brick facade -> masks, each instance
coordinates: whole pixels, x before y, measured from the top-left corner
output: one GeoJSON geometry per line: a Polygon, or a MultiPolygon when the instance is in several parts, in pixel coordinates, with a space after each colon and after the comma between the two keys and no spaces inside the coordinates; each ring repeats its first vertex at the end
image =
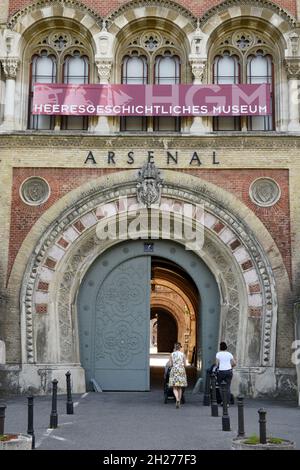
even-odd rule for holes
{"type": "MultiPolygon", "coordinates": [[[[274,239],[282,255],[288,272],[291,277],[290,217],[289,210],[289,193],[288,170],[219,170],[182,170],[188,173],[200,177],[232,193],[252,210],[264,224],[274,239]],[[252,202],[249,196],[249,186],[258,177],[269,177],[275,179],[281,187],[281,198],[273,207],[267,208],[259,207],[252,202]]],[[[49,207],[71,190],[90,180],[115,171],[114,169],[79,169],[71,168],[67,169],[57,168],[15,168],[13,176],[11,222],[10,235],[8,277],[19,249],[26,236],[34,224],[49,207]],[[44,177],[48,182],[51,189],[51,195],[47,202],[37,207],[33,207],[24,203],[19,195],[20,186],[24,180],[33,175],[44,177]]],[[[224,226],[218,223],[213,229],[217,234],[224,226]]]]}
{"type": "MultiPolygon", "coordinates": [[[[104,17],[110,14],[128,2],[127,0],[113,0],[109,2],[102,0],[83,0],[81,3],[85,5],[93,11],[102,17],[104,17]]],[[[211,8],[222,3],[222,1],[218,0],[181,0],[183,1],[174,2],[185,7],[188,10],[197,17],[201,17],[211,8]]],[[[10,16],[34,2],[31,0],[11,0],[9,3],[9,14],[10,16]]],[[[278,0],[273,3],[288,11],[292,15],[296,16],[297,12],[297,5],[296,0],[278,0]]]]}

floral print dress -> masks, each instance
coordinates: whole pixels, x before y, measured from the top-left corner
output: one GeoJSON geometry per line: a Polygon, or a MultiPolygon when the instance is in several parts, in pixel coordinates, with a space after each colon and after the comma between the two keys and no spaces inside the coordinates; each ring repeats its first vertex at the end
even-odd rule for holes
{"type": "Polygon", "coordinates": [[[177,386],[178,387],[186,387],[187,385],[187,380],[185,368],[184,363],[184,355],[181,351],[176,351],[171,354],[173,364],[171,368],[170,374],[169,377],[169,387],[177,386]]]}

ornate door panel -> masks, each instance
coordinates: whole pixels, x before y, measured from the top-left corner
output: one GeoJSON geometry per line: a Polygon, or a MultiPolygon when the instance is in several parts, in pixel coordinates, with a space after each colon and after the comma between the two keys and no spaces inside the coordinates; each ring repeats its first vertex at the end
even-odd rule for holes
{"type": "Polygon", "coordinates": [[[150,292],[151,256],[138,256],[121,262],[111,269],[107,267],[113,265],[117,254],[113,249],[109,257],[105,257],[110,262],[99,259],[93,266],[85,278],[79,295],[79,318],[81,337],[81,360],[85,368],[88,382],[94,377],[103,390],[149,390],[149,341],[150,319],[150,292]]]}

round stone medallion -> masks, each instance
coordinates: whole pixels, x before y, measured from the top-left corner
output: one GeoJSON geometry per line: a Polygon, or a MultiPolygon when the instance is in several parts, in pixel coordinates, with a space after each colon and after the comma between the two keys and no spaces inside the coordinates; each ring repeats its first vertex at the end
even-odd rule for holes
{"type": "Polygon", "coordinates": [[[272,206],[279,200],[281,195],[281,191],[279,186],[276,181],[270,178],[263,177],[255,180],[252,183],[249,190],[249,194],[252,201],[257,205],[263,207],[268,207],[272,206]]]}
{"type": "Polygon", "coordinates": [[[20,188],[20,196],[25,203],[31,205],[40,205],[46,202],[50,195],[50,187],[47,181],[43,178],[34,176],[27,179],[23,182],[20,188]]]}

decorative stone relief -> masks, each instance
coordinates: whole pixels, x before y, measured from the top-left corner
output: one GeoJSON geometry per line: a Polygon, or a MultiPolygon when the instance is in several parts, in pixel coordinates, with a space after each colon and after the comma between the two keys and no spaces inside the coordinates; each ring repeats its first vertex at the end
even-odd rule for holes
{"type": "Polygon", "coordinates": [[[24,202],[30,205],[40,205],[46,202],[50,195],[50,187],[46,180],[42,178],[38,177],[30,177],[23,182],[20,188],[20,196],[24,202]]]}
{"type": "Polygon", "coordinates": [[[190,63],[192,70],[193,75],[197,81],[202,82],[206,66],[207,60],[205,59],[200,59],[190,58],[190,63]]]}
{"type": "Polygon", "coordinates": [[[279,185],[273,180],[269,178],[259,178],[252,183],[249,190],[249,194],[252,201],[259,206],[264,207],[269,207],[274,205],[280,198],[281,192],[279,185]]]}
{"type": "Polygon", "coordinates": [[[102,58],[100,59],[96,59],[95,61],[97,69],[100,82],[104,80],[107,81],[111,80],[110,79],[111,72],[113,61],[112,59],[106,58],[102,58]]]}
{"type": "Polygon", "coordinates": [[[299,36],[294,30],[289,36],[289,42],[291,47],[291,51],[293,56],[297,56],[298,55],[299,47],[299,36]]]}
{"type": "Polygon", "coordinates": [[[156,167],[154,163],[146,163],[138,173],[137,194],[137,201],[141,204],[145,205],[147,208],[154,204],[159,204],[161,196],[161,189],[163,181],[160,177],[160,171],[156,167]]]}
{"type": "Polygon", "coordinates": [[[290,59],[286,59],[285,62],[284,62],[287,74],[287,78],[293,80],[299,80],[300,78],[300,60],[297,58],[288,58],[290,59]]]}
{"type": "Polygon", "coordinates": [[[6,79],[16,79],[18,67],[20,62],[19,58],[9,57],[7,58],[1,58],[2,65],[4,73],[6,79]]]}

